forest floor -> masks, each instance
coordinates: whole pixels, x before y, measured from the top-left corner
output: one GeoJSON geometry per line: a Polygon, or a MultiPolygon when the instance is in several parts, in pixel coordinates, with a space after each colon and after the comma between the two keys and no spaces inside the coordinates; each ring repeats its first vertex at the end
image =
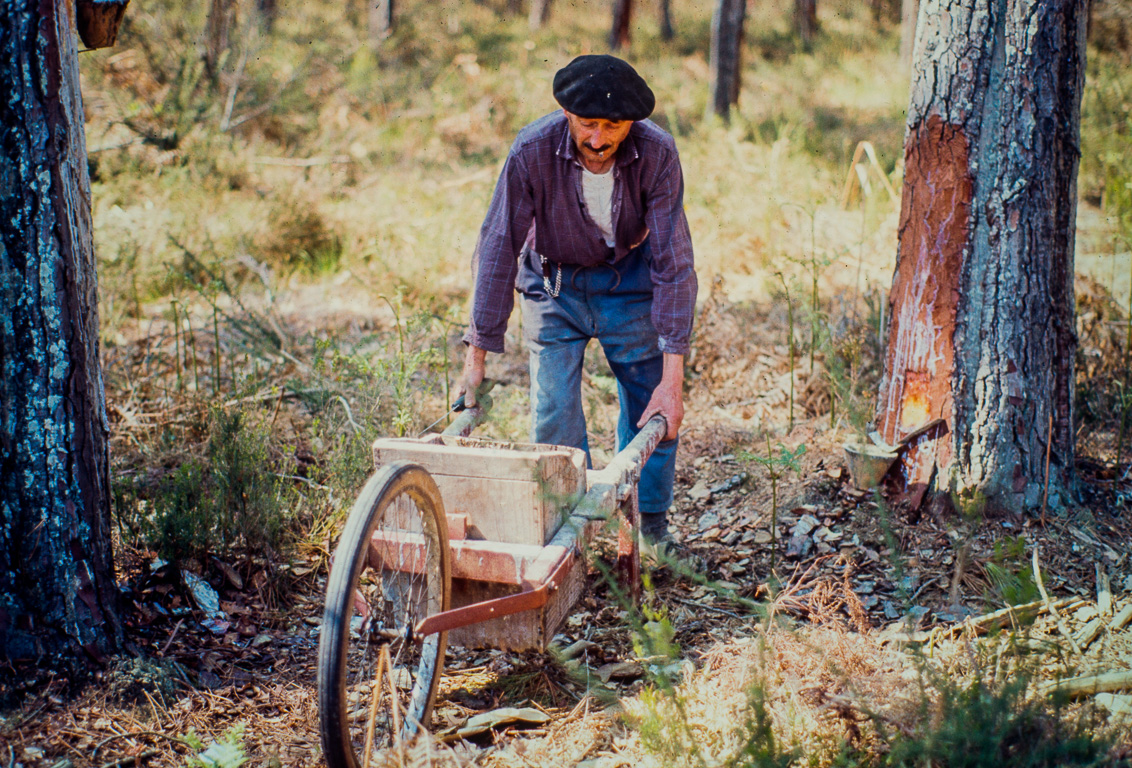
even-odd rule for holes
{"type": "MultiPolygon", "coordinates": [[[[875,737],[874,714],[899,724],[934,690],[924,680],[939,671],[1002,676],[1002,650],[1011,643],[1027,644],[1034,685],[1080,674],[1132,672],[1132,564],[1128,557],[1132,484],[1092,456],[1078,460],[1086,504],[1047,516],[983,520],[940,508],[909,512],[878,494],[853,488],[840,444],[853,435],[830,427],[828,414],[798,420],[776,436],[776,455],[796,455],[796,466],[770,465],[758,460],[768,449],[751,441],[752,423],[787,419],[790,373],[785,347],[767,342],[783,336],[782,318],[770,305],[733,304],[718,290],[704,304],[682,439],[673,526],[678,537],[707,562],[701,579],[656,572],[642,600],[653,618],[666,616],[683,680],[676,689],[686,725],[649,741],[647,723],[665,718],[664,700],[657,702],[630,623],[597,568],[591,568],[587,590],[546,653],[450,648],[434,714],[433,736],[400,764],[593,766],[698,764],[683,742],[698,743],[706,754],[725,755],[742,744],[741,715],[756,684],[791,746],[830,756],[839,740],[865,747],[875,737]],[[499,712],[495,729],[464,740],[456,734],[471,716],[499,712]],[[995,610],[1032,599],[1040,604],[1011,628],[995,610]],[[514,721],[505,708],[535,707],[548,717],[536,726],[514,721]],[[1029,555],[1036,547],[1049,602],[1038,596],[1029,555]]],[[[119,552],[130,657],[113,665],[74,698],[68,679],[37,679],[5,684],[6,700],[23,699],[0,720],[6,766],[180,765],[201,749],[184,740],[194,732],[204,744],[233,737],[256,766],[321,766],[314,676],[331,534],[288,563],[269,586],[264,562],[250,559],[196,565],[218,590],[225,623],[210,626],[180,572],[128,547],[119,552]]],[[[520,349],[494,360],[489,374],[501,382],[496,394],[504,420],[511,398],[522,402],[526,362],[520,349]]],[[[602,391],[600,358],[584,381],[597,431],[608,438],[616,406],[602,391]]],[[[1074,705],[1088,709],[1100,732],[1109,732],[1129,710],[1129,698],[1104,694],[1074,705]]],[[[823,396],[800,370],[794,377],[799,415],[823,396]]],[[[277,419],[300,418],[301,405],[275,404],[277,419]]]]}
{"type": "MultiPolygon", "coordinates": [[[[895,737],[928,740],[937,732],[973,736],[1004,746],[1098,738],[1115,764],[1131,757],[1132,480],[1119,434],[1126,396],[1131,257],[1118,220],[1128,214],[1129,79],[1126,47],[1091,49],[1082,118],[1077,245],[1077,397],[1079,497],[1071,507],[1012,519],[936,503],[911,511],[889,483],[878,493],[854,489],[841,445],[864,438],[873,409],[894,260],[908,74],[899,57],[899,23],[876,18],[877,4],[822,0],[822,36],[811,51],[796,42],[787,3],[749,3],[742,94],[729,126],[705,117],[712,4],[673,0],[677,38],[664,41],[652,21],[639,23],[629,56],[659,95],[655,120],[676,137],[687,182],[685,200],[700,276],[699,313],[688,371],[672,528],[707,565],[695,579],[655,572],[636,611],[620,604],[594,561],[585,592],[546,653],[449,648],[430,735],[392,765],[601,766],[880,765],[895,737]],[[1102,672],[1124,687],[1049,705],[1050,682],[1102,672]],[[465,739],[458,733],[471,717],[494,713],[494,727],[465,739]],[[670,687],[642,648],[667,647],[670,687]],[[855,167],[851,158],[867,142],[880,162],[855,167]],[[510,708],[541,709],[538,724],[513,720],[510,708]]],[[[518,128],[555,107],[547,84],[574,54],[604,51],[609,9],[605,0],[556,3],[552,23],[532,33],[509,1],[398,4],[398,30],[376,48],[365,34],[363,3],[284,3],[271,31],[246,12],[212,78],[200,60],[209,4],[155,0],[128,11],[117,49],[81,55],[111,450],[116,552],[127,652],[87,684],[0,663],[0,767],[48,768],[200,765],[201,752],[259,768],[322,766],[314,673],[330,554],[379,436],[414,434],[446,410],[461,357],[471,252],[505,152],[518,128]],[[246,492],[249,528],[233,542],[213,536],[225,486],[246,492]],[[202,581],[219,596],[212,616],[202,581]]],[[[490,357],[496,408],[477,435],[519,441],[527,434],[526,356],[514,316],[506,355],[490,357]]],[[[596,350],[583,380],[595,466],[612,458],[617,385],[596,350]]],[[[594,554],[609,563],[611,542],[600,538],[594,554]]]]}

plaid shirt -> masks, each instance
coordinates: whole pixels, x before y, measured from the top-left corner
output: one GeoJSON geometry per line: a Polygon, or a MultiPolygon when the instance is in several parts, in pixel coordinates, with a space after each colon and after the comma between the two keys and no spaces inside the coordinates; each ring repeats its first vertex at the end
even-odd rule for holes
{"type": "Polygon", "coordinates": [[[479,237],[473,261],[475,284],[471,322],[463,341],[492,352],[502,352],[505,329],[514,304],[514,287],[524,244],[555,263],[589,266],[621,258],[649,237],[654,294],[651,315],[663,353],[688,353],[697,289],[690,233],[683,207],[683,178],[674,139],[649,120],[636,121],[615,156],[612,208],[616,245],[610,250],[599,229],[584,209],[580,162],[563,113],[558,110],[521,129],[505,163],[479,237]]]}

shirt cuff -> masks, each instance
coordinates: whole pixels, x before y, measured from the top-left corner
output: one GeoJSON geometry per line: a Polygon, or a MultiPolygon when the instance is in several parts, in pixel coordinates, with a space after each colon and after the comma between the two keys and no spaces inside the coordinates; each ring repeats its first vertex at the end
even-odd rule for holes
{"type": "Polygon", "coordinates": [[[670,338],[660,337],[658,341],[659,350],[663,353],[682,355],[688,355],[690,351],[690,343],[686,340],[677,340],[670,338]]]}
{"type": "Polygon", "coordinates": [[[489,352],[500,353],[504,353],[504,342],[502,337],[489,337],[479,333],[470,327],[463,336],[464,343],[470,345],[483,349],[489,352]]]}

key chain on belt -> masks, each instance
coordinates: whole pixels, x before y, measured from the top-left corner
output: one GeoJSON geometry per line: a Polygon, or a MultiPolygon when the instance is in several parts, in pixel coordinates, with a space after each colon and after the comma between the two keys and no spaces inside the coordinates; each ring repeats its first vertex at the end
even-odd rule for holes
{"type": "Polygon", "coordinates": [[[549,296],[553,298],[557,298],[560,292],[562,277],[562,268],[559,263],[557,274],[552,288],[550,278],[551,269],[545,256],[540,254],[540,258],[543,276],[543,281],[544,287],[549,296]]]}

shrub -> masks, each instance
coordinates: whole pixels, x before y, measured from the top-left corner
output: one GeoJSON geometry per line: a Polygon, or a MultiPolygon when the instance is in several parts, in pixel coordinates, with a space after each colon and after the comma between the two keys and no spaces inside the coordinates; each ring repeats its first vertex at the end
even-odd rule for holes
{"type": "Polygon", "coordinates": [[[1078,715],[1071,715],[1056,701],[1051,708],[1030,693],[1031,676],[1024,671],[991,682],[977,668],[971,680],[956,680],[942,674],[932,674],[927,678],[936,695],[923,697],[920,722],[909,734],[897,734],[891,741],[891,751],[882,765],[903,768],[929,765],[944,768],[996,768],[1001,765],[1016,768],[1053,768],[1057,766],[1089,766],[1106,764],[1107,742],[1090,734],[1088,718],[1078,715]]]}
{"type": "Polygon", "coordinates": [[[280,549],[288,535],[287,516],[282,496],[283,489],[273,469],[268,432],[248,425],[246,413],[216,407],[211,413],[208,440],[203,457],[190,457],[149,490],[120,484],[117,490],[120,519],[140,535],[143,544],[166,560],[177,562],[238,551],[254,555],[269,555],[280,549]]]}

